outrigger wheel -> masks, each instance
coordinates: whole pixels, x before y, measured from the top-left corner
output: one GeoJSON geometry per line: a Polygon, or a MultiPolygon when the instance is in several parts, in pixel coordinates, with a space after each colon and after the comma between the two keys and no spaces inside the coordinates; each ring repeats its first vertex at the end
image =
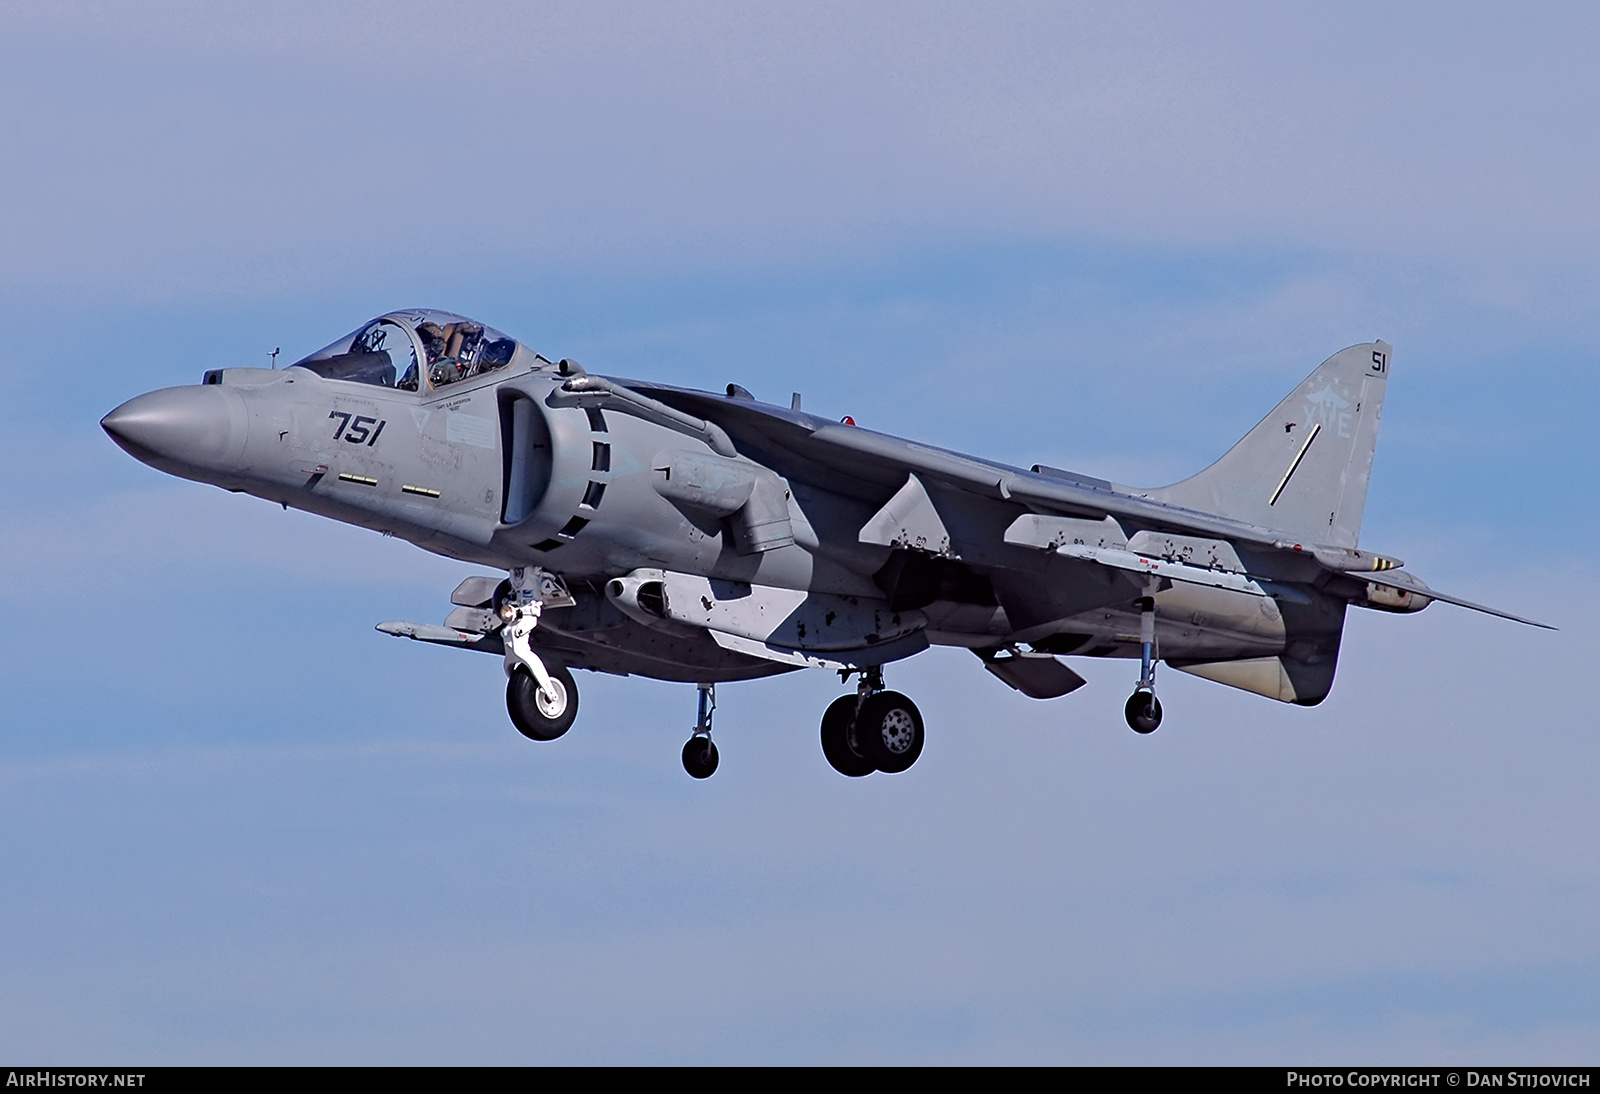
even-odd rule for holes
{"type": "Polygon", "coordinates": [[[1155,594],[1159,587],[1159,580],[1153,577],[1147,581],[1146,595],[1133,602],[1140,613],[1140,639],[1141,673],[1135,691],[1125,705],[1125,717],[1130,728],[1141,734],[1153,733],[1162,721],[1162,708],[1155,694],[1155,672],[1158,653],[1155,647],[1155,594]]]}
{"type": "Polygon", "coordinates": [[[708,779],[717,769],[719,758],[717,750],[709,736],[696,734],[686,743],[682,751],[682,762],[687,773],[697,779],[708,779]]]}
{"type": "Polygon", "coordinates": [[[690,738],[682,749],[682,763],[687,773],[698,781],[708,778],[716,771],[719,761],[718,752],[711,738],[713,716],[716,705],[715,684],[711,682],[704,682],[697,685],[697,719],[690,738]]]}
{"type": "Polygon", "coordinates": [[[1142,734],[1152,733],[1160,726],[1162,719],[1162,706],[1153,691],[1141,689],[1134,692],[1125,705],[1125,715],[1128,725],[1135,731],[1142,734]]]}

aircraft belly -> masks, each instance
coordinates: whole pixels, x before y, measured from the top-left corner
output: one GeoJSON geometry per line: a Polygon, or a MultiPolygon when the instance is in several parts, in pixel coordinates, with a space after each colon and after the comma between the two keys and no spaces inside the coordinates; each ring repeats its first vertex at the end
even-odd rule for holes
{"type": "Polygon", "coordinates": [[[1142,593],[1139,584],[1121,572],[1056,556],[1035,553],[1025,558],[1033,567],[1028,570],[1007,569],[990,573],[990,580],[1015,639],[1028,640],[1064,629],[1060,624],[1094,609],[1129,604],[1142,593]]]}
{"type": "Polygon", "coordinates": [[[618,607],[649,626],[663,622],[704,630],[713,630],[786,649],[821,652],[857,650],[896,641],[923,629],[927,622],[921,611],[893,611],[882,598],[865,599],[659,570],[639,570],[608,584],[608,595],[618,607]]]}
{"type": "MultiPolygon", "coordinates": [[[[1281,614],[1270,599],[1204,587],[1174,586],[1156,596],[1156,639],[1158,656],[1163,659],[1217,660],[1274,655],[1285,649],[1285,633],[1281,614]]],[[[1140,615],[1130,600],[1124,605],[1108,606],[1061,620],[1056,627],[1056,634],[1071,634],[1082,639],[1075,648],[1058,652],[1119,657],[1139,657],[1140,615]]],[[[1034,641],[1048,641],[1047,637],[1035,636],[1034,641]]]]}
{"type": "Polygon", "coordinates": [[[754,679],[791,671],[793,666],[724,649],[706,631],[678,633],[643,626],[630,620],[623,625],[588,631],[562,629],[559,622],[544,623],[532,633],[534,648],[551,652],[567,666],[622,675],[633,674],[666,681],[685,682],[719,682],[754,679]]]}
{"type": "Polygon", "coordinates": [[[928,619],[928,637],[931,644],[976,648],[992,646],[1004,641],[1011,635],[1004,611],[995,605],[986,605],[937,601],[921,609],[928,619]]]}
{"type": "Polygon", "coordinates": [[[1184,583],[1176,583],[1156,596],[1157,625],[1176,626],[1183,633],[1205,633],[1232,636],[1246,642],[1281,646],[1285,638],[1284,618],[1277,602],[1271,598],[1184,583]]]}

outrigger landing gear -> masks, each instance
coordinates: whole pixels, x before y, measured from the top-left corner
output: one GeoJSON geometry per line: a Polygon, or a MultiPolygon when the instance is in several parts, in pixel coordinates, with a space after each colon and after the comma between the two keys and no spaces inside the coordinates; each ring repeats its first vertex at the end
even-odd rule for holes
{"type": "MultiPolygon", "coordinates": [[[[537,625],[547,591],[543,583],[550,580],[540,571],[513,570],[510,589],[497,610],[504,622],[500,633],[505,650],[504,665],[507,678],[507,712],[518,730],[529,739],[547,741],[559,738],[571,727],[577,713],[578,691],[570,672],[563,666],[553,661],[548,665],[532,650],[529,637],[537,625]]],[[[552,581],[551,589],[560,590],[552,581]]]]}
{"type": "MultiPolygon", "coordinates": [[[[822,718],[821,739],[824,754],[833,768],[848,777],[861,777],[877,770],[892,773],[907,770],[921,754],[924,741],[924,730],[920,713],[912,701],[900,693],[884,690],[881,665],[862,669],[856,695],[841,696],[830,705],[822,718]]],[[[846,678],[853,670],[841,670],[841,677],[846,678]]]]}
{"type": "Polygon", "coordinates": [[[719,758],[717,750],[711,739],[712,718],[716,704],[714,683],[702,683],[698,686],[698,709],[697,722],[688,741],[682,750],[682,762],[687,773],[695,779],[708,779],[717,769],[719,758]]]}
{"type": "Polygon", "coordinates": [[[1155,613],[1154,588],[1135,602],[1140,611],[1141,674],[1135,691],[1125,705],[1125,717],[1130,728],[1141,734],[1152,733],[1161,725],[1162,708],[1155,694],[1155,613]]]}

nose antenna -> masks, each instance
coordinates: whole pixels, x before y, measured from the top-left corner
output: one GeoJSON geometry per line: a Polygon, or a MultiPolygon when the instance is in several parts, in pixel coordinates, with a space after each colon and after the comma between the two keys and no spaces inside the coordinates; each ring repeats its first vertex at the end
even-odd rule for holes
{"type": "Polygon", "coordinates": [[[275,371],[276,365],[276,359],[281,350],[281,346],[271,351],[270,356],[272,364],[271,366],[275,371]]]}

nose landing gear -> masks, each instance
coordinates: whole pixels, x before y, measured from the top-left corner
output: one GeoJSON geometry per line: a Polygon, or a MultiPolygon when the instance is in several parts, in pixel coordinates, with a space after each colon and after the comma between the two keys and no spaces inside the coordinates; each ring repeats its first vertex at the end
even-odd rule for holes
{"type": "Polygon", "coordinates": [[[554,660],[548,664],[531,648],[530,635],[536,628],[547,594],[540,585],[545,576],[538,570],[529,575],[521,571],[513,571],[510,595],[498,606],[498,613],[504,621],[500,631],[505,650],[504,666],[507,677],[507,709],[512,722],[523,735],[533,740],[548,741],[561,737],[574,723],[578,705],[578,691],[570,672],[554,660]]]}

